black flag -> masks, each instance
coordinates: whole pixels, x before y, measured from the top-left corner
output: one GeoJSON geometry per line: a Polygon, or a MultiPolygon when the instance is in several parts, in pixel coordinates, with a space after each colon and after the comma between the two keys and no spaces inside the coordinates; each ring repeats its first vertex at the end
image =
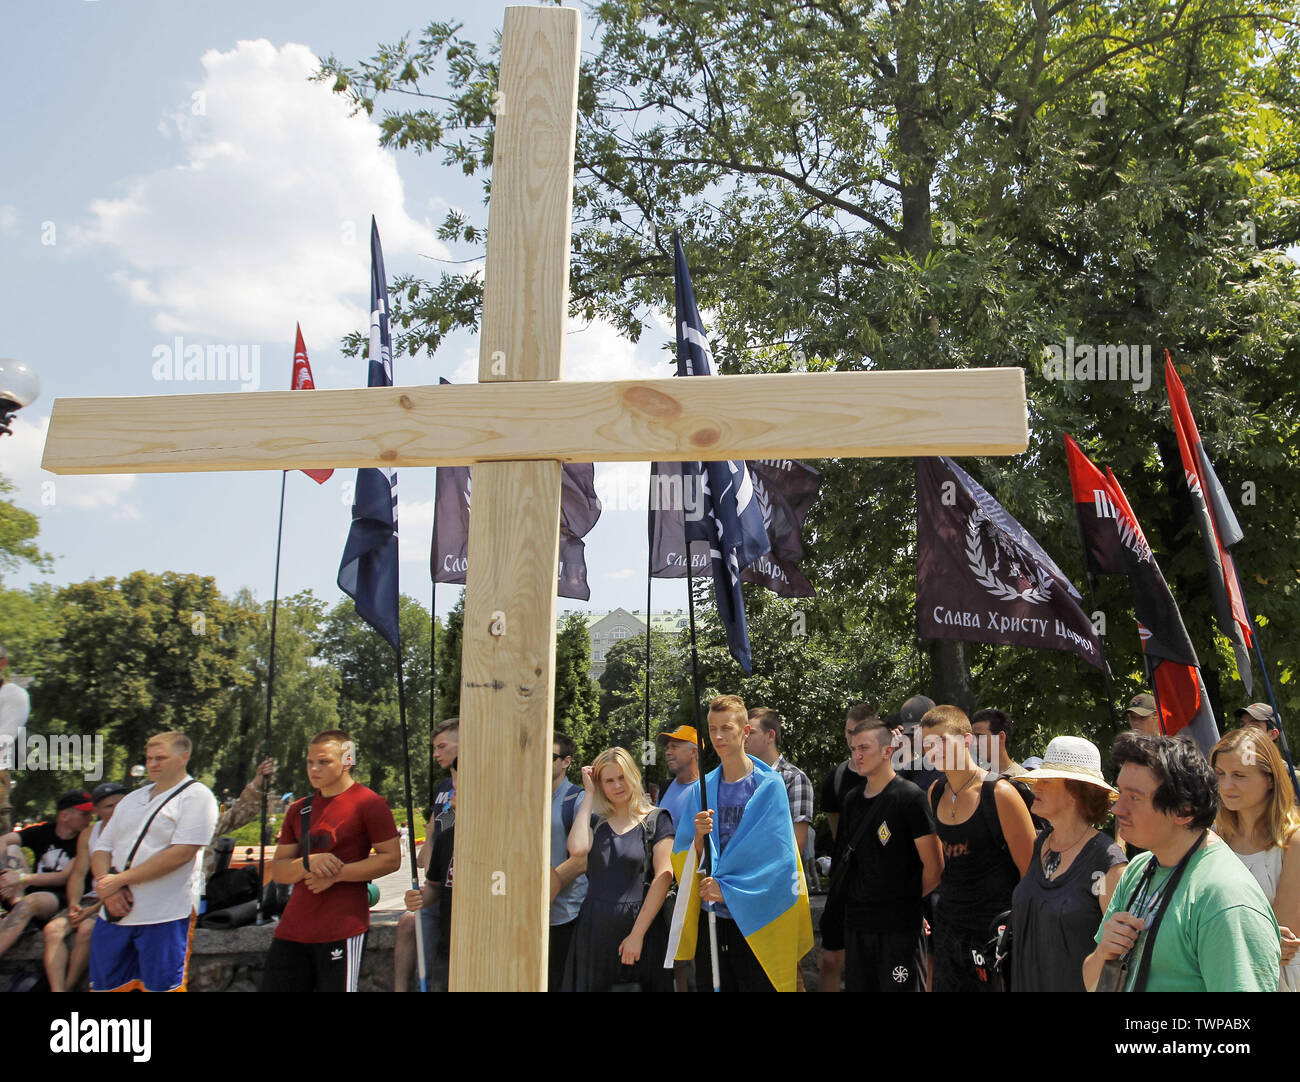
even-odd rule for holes
{"type": "Polygon", "coordinates": [[[756,499],[761,509],[771,548],[769,555],[761,556],[741,572],[742,581],[758,583],[782,597],[815,597],[815,589],[797,565],[804,555],[802,530],[805,519],[820,490],[820,473],[798,460],[747,460],[756,499]]]}
{"type": "MultiPolygon", "coordinates": [[[[601,503],[595,492],[593,463],[567,463],[562,466],[561,520],[557,595],[571,599],[590,600],[583,537],[594,525],[601,514],[601,503]]],[[[472,490],[472,467],[442,467],[437,470],[433,540],[431,552],[431,573],[434,582],[465,585],[468,565],[469,520],[472,490]]]]}
{"type": "Polygon", "coordinates": [[[1075,599],[1077,592],[1029,533],[982,488],[948,457],[917,458],[918,555],[917,622],[920,636],[1071,651],[1098,668],[1104,668],[1100,637],[1075,599]]]}
{"type": "MultiPolygon", "coordinates": [[[[741,580],[764,586],[782,597],[814,597],[815,589],[797,565],[804,555],[802,528],[808,512],[820,491],[820,472],[797,460],[746,460],[746,465],[772,550],[741,571],[741,580]]],[[[685,519],[699,514],[698,476],[682,469],[679,463],[652,463],[649,524],[651,551],[651,577],[660,579],[685,578],[685,519]]],[[[693,574],[702,574],[709,566],[708,545],[701,540],[691,544],[693,574]]]]}

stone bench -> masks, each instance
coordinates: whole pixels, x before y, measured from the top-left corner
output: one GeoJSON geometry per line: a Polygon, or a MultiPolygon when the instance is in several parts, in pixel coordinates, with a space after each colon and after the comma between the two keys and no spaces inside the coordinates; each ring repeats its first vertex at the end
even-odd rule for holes
{"type": "MultiPolygon", "coordinates": [[[[275,923],[260,926],[252,925],[229,931],[196,928],[192,942],[188,989],[192,992],[256,992],[260,987],[265,958],[274,934],[275,923]]],[[[393,985],[393,955],[399,911],[371,912],[371,927],[366,943],[359,983],[359,992],[391,992],[393,985]]],[[[39,932],[28,931],[0,960],[0,985],[7,984],[10,978],[34,964],[40,966],[43,956],[43,939],[39,932]]],[[[804,959],[802,965],[807,990],[816,991],[821,937],[816,934],[817,945],[804,959]]],[[[815,932],[825,903],[824,895],[813,895],[810,899],[815,932]]],[[[80,990],[87,990],[87,981],[83,979],[80,990]]],[[[412,978],[412,991],[418,987],[412,978]]]]}

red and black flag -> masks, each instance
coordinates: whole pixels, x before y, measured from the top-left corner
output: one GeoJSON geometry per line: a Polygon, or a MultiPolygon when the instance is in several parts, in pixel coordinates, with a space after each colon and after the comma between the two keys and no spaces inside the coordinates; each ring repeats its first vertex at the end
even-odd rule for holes
{"type": "Polygon", "coordinates": [[[1249,652],[1253,639],[1237,573],[1228,548],[1243,537],[1239,523],[1204,449],[1182,382],[1166,350],[1166,386],[1183,465],[1204,544],[1218,627],[1234,646],[1238,674],[1249,696],[1253,691],[1253,677],[1249,652]]]}
{"type": "Polygon", "coordinates": [[[1100,637],[1079,604],[1077,592],[1039,544],[987,492],[948,457],[917,458],[917,624],[923,638],[960,640],[1071,651],[1098,668],[1105,668],[1100,637]]]}
{"type": "MultiPolygon", "coordinates": [[[[314,389],[314,382],[300,325],[297,324],[291,390],[307,390],[314,389]]],[[[332,476],[333,468],[329,469],[305,469],[301,471],[321,485],[332,476]]]]}
{"type": "Polygon", "coordinates": [[[1151,667],[1164,732],[1172,736],[1187,728],[1202,750],[1208,753],[1219,736],[1200,675],[1199,662],[1177,607],[1133,511],[1112,472],[1102,473],[1067,433],[1065,440],[1073,497],[1090,571],[1102,574],[1126,574],[1129,579],[1143,651],[1151,667]]]}

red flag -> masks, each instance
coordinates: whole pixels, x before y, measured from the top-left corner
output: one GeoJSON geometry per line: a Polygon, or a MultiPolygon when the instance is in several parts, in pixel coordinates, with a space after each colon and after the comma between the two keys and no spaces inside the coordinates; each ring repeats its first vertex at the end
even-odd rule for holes
{"type": "MultiPolygon", "coordinates": [[[[291,390],[311,390],[315,387],[304,341],[299,324],[297,325],[291,390]]],[[[333,468],[328,469],[305,469],[301,471],[321,485],[332,476],[333,468]]]]}
{"type": "Polygon", "coordinates": [[[1205,452],[1182,383],[1166,349],[1166,387],[1183,465],[1204,542],[1209,571],[1211,593],[1214,600],[1218,627],[1233,643],[1239,677],[1250,695],[1253,684],[1249,648],[1253,642],[1252,629],[1246,613],[1238,576],[1228,547],[1241,538],[1240,527],[1205,452]]]}
{"type": "Polygon", "coordinates": [[[1104,475],[1067,434],[1065,439],[1075,505],[1091,569],[1099,573],[1126,573],[1129,577],[1142,647],[1151,665],[1164,733],[1175,735],[1187,727],[1200,748],[1208,754],[1219,734],[1200,675],[1199,662],[1174,600],[1142,532],[1134,512],[1113,473],[1108,468],[1104,475]]]}

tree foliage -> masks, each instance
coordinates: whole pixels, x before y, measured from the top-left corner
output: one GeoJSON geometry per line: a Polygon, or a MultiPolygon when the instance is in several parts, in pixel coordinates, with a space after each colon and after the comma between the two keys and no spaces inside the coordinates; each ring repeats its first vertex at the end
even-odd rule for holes
{"type": "MultiPolygon", "coordinates": [[[[1298,712],[1300,580],[1293,525],[1300,516],[1300,411],[1295,380],[1300,284],[1285,249],[1300,237],[1300,142],[1296,3],[1235,0],[1104,2],[1086,8],[1027,0],[843,4],[787,1],[644,0],[593,5],[599,43],[580,71],[571,301],[574,316],[605,319],[636,340],[650,311],[671,308],[670,227],[680,227],[719,363],[725,372],[1014,366],[1025,368],[1032,438],[1026,455],[965,464],[1067,569],[1083,577],[1060,435],[1068,430],[1120,477],[1177,597],[1220,716],[1245,695],[1212,622],[1204,565],[1160,380],[1164,347],[1179,364],[1212,459],[1235,500],[1246,536],[1236,551],[1285,715],[1298,712]],[[1149,380],[1054,381],[1043,378],[1043,348],[1074,342],[1150,347],[1149,380]]],[[[809,567],[827,610],[903,657],[914,649],[915,526],[911,464],[903,459],[823,462],[823,496],[809,518],[809,567]]],[[[488,184],[497,47],[480,48],[443,22],[352,67],[328,58],[319,73],[360,108],[415,103],[383,113],[382,144],[432,154],[488,184]]],[[[1112,714],[1098,678],[1066,656],[941,643],[927,646],[929,691],[962,706],[1000,704],[1033,724],[1107,732],[1112,714]]],[[[477,325],[482,282],[475,271],[393,290],[407,349],[436,348],[450,328],[477,325]]],[[[1124,583],[1098,583],[1117,698],[1142,686],[1139,641],[1124,583]]],[[[442,234],[470,254],[482,251],[484,214],[453,208],[442,234]]]]}

